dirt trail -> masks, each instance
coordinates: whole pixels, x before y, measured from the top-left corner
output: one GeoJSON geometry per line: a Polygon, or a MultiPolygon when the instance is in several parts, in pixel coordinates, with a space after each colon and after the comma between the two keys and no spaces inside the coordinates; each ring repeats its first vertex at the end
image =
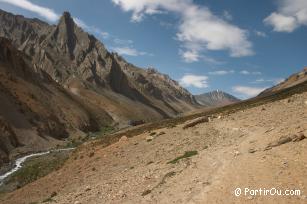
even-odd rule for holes
{"type": "Polygon", "coordinates": [[[77,151],[62,169],[1,198],[2,203],[22,203],[41,202],[49,198],[50,203],[82,203],[86,204],[97,203],[255,203],[307,203],[307,196],[307,139],[280,139],[297,134],[307,135],[307,93],[294,95],[288,99],[283,100],[227,115],[222,115],[221,119],[215,118],[209,122],[201,123],[191,128],[183,129],[184,124],[171,128],[165,128],[145,133],[128,139],[124,137],[118,142],[105,148],[89,144],[84,146],[77,151]],[[301,190],[301,196],[254,196],[249,194],[236,197],[233,192],[237,188],[243,188],[257,189],[261,188],[294,189],[301,190]],[[197,151],[198,154],[189,158],[184,158],[173,164],[169,162],[183,155],[187,151],[197,151]]]}

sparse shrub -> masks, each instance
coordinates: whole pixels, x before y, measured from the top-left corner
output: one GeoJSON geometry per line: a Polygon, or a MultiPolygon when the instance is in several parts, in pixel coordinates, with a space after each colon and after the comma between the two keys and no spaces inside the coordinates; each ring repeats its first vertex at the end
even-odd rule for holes
{"type": "Polygon", "coordinates": [[[146,190],[140,195],[145,196],[151,193],[151,190],[147,189],[149,190],[146,190]]]}
{"type": "Polygon", "coordinates": [[[182,159],[191,157],[196,155],[199,153],[196,151],[186,151],[183,155],[178,157],[173,160],[169,161],[168,164],[174,164],[178,162],[178,161],[182,159]]]}

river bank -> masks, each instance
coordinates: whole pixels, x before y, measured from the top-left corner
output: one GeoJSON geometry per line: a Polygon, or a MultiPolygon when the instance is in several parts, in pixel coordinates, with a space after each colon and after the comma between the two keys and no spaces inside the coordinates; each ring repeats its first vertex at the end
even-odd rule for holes
{"type": "Polygon", "coordinates": [[[60,149],[37,153],[33,153],[19,158],[15,161],[10,170],[0,175],[0,193],[8,192],[12,191],[25,185],[37,179],[46,175],[52,171],[59,169],[64,163],[68,158],[71,152],[75,148],[69,148],[65,149],[60,149]]]}

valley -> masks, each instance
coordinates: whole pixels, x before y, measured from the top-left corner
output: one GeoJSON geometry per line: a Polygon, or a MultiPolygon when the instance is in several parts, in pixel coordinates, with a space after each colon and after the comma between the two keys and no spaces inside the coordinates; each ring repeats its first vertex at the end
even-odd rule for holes
{"type": "Polygon", "coordinates": [[[61,169],[12,193],[10,193],[3,198],[6,203],[23,203],[40,202],[56,192],[56,196],[52,197],[50,202],[65,203],[134,203],[201,203],[205,202],[216,203],[257,203],[261,202],[270,203],[306,203],[306,195],[282,197],[246,196],[236,197],[233,193],[235,188],[239,187],[299,189],[306,193],[305,184],[307,161],[304,156],[306,147],[307,94],[303,93],[295,94],[284,99],[230,113],[220,112],[207,122],[202,122],[191,127],[183,130],[183,126],[191,121],[152,130],[130,137],[123,136],[116,142],[106,147],[102,147],[100,142],[92,142],[82,145],[70,158],[61,169]],[[295,138],[282,143],[277,142],[286,136],[295,138]],[[182,156],[186,152],[192,152],[196,152],[190,156],[182,156]],[[177,158],[174,162],[170,162],[177,158]]]}
{"type": "Polygon", "coordinates": [[[235,9],[225,3],[222,8],[210,2],[205,3],[191,0],[137,1],[116,0],[96,1],[97,7],[79,0],[58,2],[23,0],[0,0],[0,204],[123,204],[152,204],[201,204],[205,203],[230,204],[261,203],[276,204],[306,204],[307,199],[307,87],[306,46],[302,43],[306,25],[307,4],[299,0],[283,0],[276,11],[266,15],[273,5],[251,2],[246,7],[235,9]],[[272,27],[271,33],[267,27],[272,27]]]}

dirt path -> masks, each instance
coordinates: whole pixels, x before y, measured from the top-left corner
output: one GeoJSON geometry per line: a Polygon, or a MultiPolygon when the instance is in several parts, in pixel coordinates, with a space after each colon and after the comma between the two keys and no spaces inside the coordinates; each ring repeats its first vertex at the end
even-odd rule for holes
{"type": "Polygon", "coordinates": [[[118,142],[105,148],[88,144],[75,153],[62,169],[7,195],[2,198],[2,203],[26,203],[48,201],[52,203],[82,203],[86,204],[97,203],[306,203],[307,183],[307,139],[300,140],[283,138],[301,133],[307,135],[307,103],[307,92],[284,100],[238,112],[230,115],[224,115],[221,119],[215,118],[211,121],[202,123],[187,129],[182,128],[184,124],[171,128],[166,128],[144,133],[129,139],[123,138],[118,142]],[[243,195],[236,197],[234,193],[235,188],[264,189],[301,189],[301,196],[277,196],[243,195]],[[182,159],[175,163],[168,163],[188,151],[197,151],[198,154],[191,157],[182,159]]]}

